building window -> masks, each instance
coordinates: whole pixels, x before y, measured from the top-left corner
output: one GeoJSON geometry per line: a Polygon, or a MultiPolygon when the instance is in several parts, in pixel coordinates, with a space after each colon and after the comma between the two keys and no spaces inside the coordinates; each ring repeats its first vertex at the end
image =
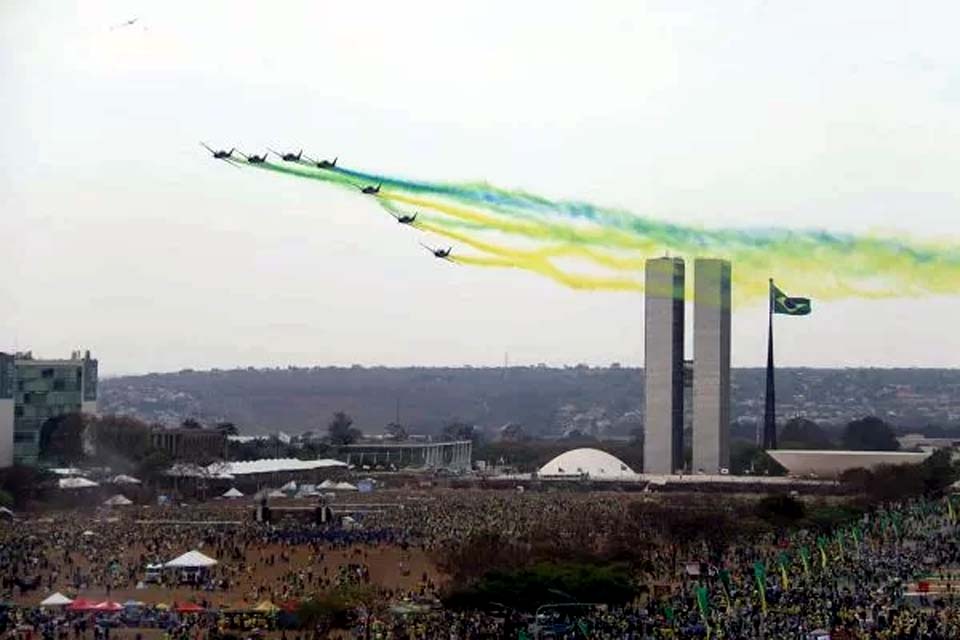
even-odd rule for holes
{"type": "Polygon", "coordinates": [[[41,377],[44,378],[53,378],[55,373],[54,369],[50,368],[46,368],[41,371],[41,377]]]}
{"type": "Polygon", "coordinates": [[[15,409],[14,413],[15,417],[22,417],[24,413],[23,407],[19,405],[15,407],[15,409]]]}
{"type": "Polygon", "coordinates": [[[33,432],[14,432],[14,443],[33,443],[35,439],[33,432]]]}
{"type": "Polygon", "coordinates": [[[53,382],[53,391],[64,391],[66,387],[66,381],[62,379],[55,379],[53,382]]]}

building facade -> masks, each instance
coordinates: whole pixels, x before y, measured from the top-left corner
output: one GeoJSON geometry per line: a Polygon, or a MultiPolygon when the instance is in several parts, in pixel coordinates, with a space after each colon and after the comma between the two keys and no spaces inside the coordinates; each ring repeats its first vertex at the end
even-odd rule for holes
{"type": "Polygon", "coordinates": [[[98,360],[91,358],[89,351],[84,354],[76,352],[67,360],[38,360],[30,353],[6,354],[0,352],[0,468],[16,464],[36,464],[40,453],[40,435],[44,425],[50,420],[72,413],[97,413],[98,360]]]}
{"type": "Polygon", "coordinates": [[[645,261],[645,402],[644,473],[669,474],[683,468],[684,370],[685,264],[680,258],[658,258],[645,261]]]}
{"type": "Polygon", "coordinates": [[[692,471],[697,473],[716,474],[730,466],[729,440],[730,424],[731,297],[731,265],[727,260],[697,258],[694,264],[694,330],[692,471]]]}

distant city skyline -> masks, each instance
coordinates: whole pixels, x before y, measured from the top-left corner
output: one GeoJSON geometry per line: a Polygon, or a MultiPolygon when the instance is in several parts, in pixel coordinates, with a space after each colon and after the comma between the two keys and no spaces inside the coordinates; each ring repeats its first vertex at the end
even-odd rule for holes
{"type": "MultiPolygon", "coordinates": [[[[418,232],[400,227],[371,203],[320,185],[242,173],[210,159],[197,142],[254,152],[293,148],[353,166],[423,179],[484,180],[561,199],[582,199],[684,224],[899,231],[944,242],[960,236],[960,185],[956,184],[960,47],[953,33],[960,7],[946,1],[911,5],[891,1],[834,3],[738,2],[505,3],[474,5],[413,0],[400,4],[289,2],[279,6],[173,2],[40,3],[16,0],[0,5],[0,70],[6,90],[0,100],[0,235],[12,240],[0,255],[0,352],[30,349],[44,357],[64,357],[79,347],[98,355],[102,375],[246,366],[327,365],[499,365],[507,351],[513,364],[643,363],[643,295],[571,291],[527,273],[463,268],[433,260],[417,246],[418,232]]],[[[882,300],[817,301],[809,318],[777,318],[777,363],[784,366],[960,366],[960,298],[941,296],[882,300]]],[[[762,303],[734,308],[732,361],[736,367],[763,365],[766,309],[762,303]]],[[[791,295],[807,294],[786,279],[779,284],[791,295]]]]}

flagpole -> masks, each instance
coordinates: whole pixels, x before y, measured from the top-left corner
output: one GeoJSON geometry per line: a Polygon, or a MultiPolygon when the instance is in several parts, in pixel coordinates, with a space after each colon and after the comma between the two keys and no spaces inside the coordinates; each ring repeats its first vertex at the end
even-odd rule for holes
{"type": "Polygon", "coordinates": [[[768,333],[765,406],[762,445],[762,449],[775,449],[777,445],[775,402],[774,361],[773,338],[774,285],[772,277],[769,281],[768,312],[768,333]]]}

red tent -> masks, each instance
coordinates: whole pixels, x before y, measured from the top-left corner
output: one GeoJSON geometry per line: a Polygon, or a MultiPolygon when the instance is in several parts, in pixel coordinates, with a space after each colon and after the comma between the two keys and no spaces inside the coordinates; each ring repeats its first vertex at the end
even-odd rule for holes
{"type": "Polygon", "coordinates": [[[181,603],[175,603],[174,610],[181,613],[196,613],[203,612],[204,608],[197,604],[189,602],[183,602],[181,603]]]}
{"type": "Polygon", "coordinates": [[[92,606],[90,609],[94,611],[103,612],[113,612],[122,611],[123,607],[120,603],[113,601],[103,601],[92,606]]]}
{"type": "Polygon", "coordinates": [[[94,603],[83,598],[78,597],[71,604],[66,607],[68,611],[86,611],[90,610],[94,607],[94,603]]]}

